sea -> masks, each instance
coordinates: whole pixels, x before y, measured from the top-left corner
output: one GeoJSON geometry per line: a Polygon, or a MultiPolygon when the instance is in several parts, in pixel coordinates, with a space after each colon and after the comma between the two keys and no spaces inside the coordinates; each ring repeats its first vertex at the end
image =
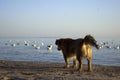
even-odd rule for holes
{"type": "MultiPolygon", "coordinates": [[[[13,61],[25,61],[42,62],[50,62],[61,63],[65,63],[62,52],[57,50],[57,46],[55,44],[55,40],[60,38],[50,38],[44,37],[46,38],[0,38],[0,60],[13,61]],[[51,45],[51,49],[47,49],[50,47],[51,45]]],[[[113,66],[120,66],[120,40],[104,39],[98,39],[97,42],[100,46],[100,48],[98,51],[97,49],[93,47],[93,53],[92,64],[104,65],[113,66]]],[[[87,60],[85,59],[83,59],[83,64],[87,64],[87,60]]],[[[72,60],[69,61],[72,63],[72,60]]]]}

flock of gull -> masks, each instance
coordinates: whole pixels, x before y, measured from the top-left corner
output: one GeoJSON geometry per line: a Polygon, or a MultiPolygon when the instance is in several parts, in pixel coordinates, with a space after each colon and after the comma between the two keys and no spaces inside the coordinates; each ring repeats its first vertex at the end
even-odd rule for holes
{"type": "MultiPolygon", "coordinates": [[[[16,41],[10,40],[6,42],[5,41],[5,45],[9,45],[13,47],[15,47],[19,45],[30,46],[31,46],[35,49],[40,50],[43,45],[44,47],[44,43],[43,42],[31,41],[27,41],[25,40],[21,42],[22,41],[16,41]]],[[[48,44],[46,47],[47,50],[51,51],[53,46],[51,45],[53,44],[48,44]]]]}
{"type": "MultiPolygon", "coordinates": [[[[43,45],[44,47],[44,43],[43,42],[31,41],[27,41],[25,40],[21,42],[22,41],[16,41],[10,40],[6,42],[5,41],[5,45],[11,45],[12,47],[16,47],[15,46],[23,44],[25,46],[30,46],[34,47],[34,49],[40,50],[43,45]]],[[[120,50],[120,44],[116,44],[115,46],[114,42],[97,42],[98,46],[99,44],[99,49],[104,48],[113,49],[120,50]]],[[[52,44],[48,44],[46,47],[46,49],[50,51],[51,49],[52,51],[53,45],[52,44]]]]}
{"type": "Polygon", "coordinates": [[[114,49],[119,50],[120,48],[120,44],[114,44],[114,42],[108,43],[110,42],[99,42],[98,45],[99,45],[99,49],[103,48],[114,49]]]}

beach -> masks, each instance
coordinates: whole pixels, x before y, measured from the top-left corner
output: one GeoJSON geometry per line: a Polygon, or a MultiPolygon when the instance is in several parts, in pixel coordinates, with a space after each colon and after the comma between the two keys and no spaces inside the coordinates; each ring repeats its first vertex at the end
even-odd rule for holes
{"type": "Polygon", "coordinates": [[[0,64],[0,80],[120,80],[120,66],[113,66],[101,65],[97,65],[93,64],[92,67],[93,65],[93,72],[88,72],[87,69],[87,65],[85,64],[83,64],[83,70],[81,74],[80,72],[76,70],[78,69],[73,69],[72,67],[70,68],[63,68],[65,64],[64,63],[60,63],[44,62],[33,62],[17,61],[2,61],[1,59],[0,64]]]}

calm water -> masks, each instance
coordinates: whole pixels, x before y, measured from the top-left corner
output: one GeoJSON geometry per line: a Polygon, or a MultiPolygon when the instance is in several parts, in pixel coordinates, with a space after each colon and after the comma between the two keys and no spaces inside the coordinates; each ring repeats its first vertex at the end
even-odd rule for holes
{"type": "MultiPolygon", "coordinates": [[[[62,53],[59,50],[58,52],[55,44],[55,42],[56,38],[4,38],[0,39],[0,60],[4,60],[19,61],[32,61],[49,62],[56,62],[63,63],[64,61],[62,53]],[[47,50],[47,46],[52,44],[52,50],[47,50]],[[40,49],[36,49],[35,46],[38,47],[40,47],[40,49]]],[[[106,43],[103,48],[102,48],[98,50],[94,48],[93,49],[93,56],[92,63],[94,64],[111,65],[120,66],[120,49],[116,47],[119,46],[120,48],[120,41],[118,40],[119,41],[111,40],[98,40],[98,43],[103,44],[100,42],[106,42],[106,43]],[[106,46],[109,46],[110,44],[111,48],[107,48],[106,46]]],[[[82,62],[86,64],[87,62],[86,60],[82,60],[84,61],[82,62]]]]}

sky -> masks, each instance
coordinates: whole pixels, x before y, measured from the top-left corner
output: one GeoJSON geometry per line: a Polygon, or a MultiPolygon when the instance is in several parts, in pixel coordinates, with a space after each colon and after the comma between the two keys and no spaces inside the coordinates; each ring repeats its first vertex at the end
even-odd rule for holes
{"type": "Polygon", "coordinates": [[[90,34],[96,37],[101,38],[120,38],[120,0],[0,0],[0,37],[82,37],[88,34],[90,34]]]}

